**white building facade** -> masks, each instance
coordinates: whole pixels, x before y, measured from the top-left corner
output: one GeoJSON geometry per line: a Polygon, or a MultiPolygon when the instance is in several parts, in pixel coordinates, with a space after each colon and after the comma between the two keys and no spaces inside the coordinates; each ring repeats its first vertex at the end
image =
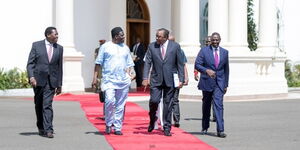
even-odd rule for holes
{"type": "MultiPolygon", "coordinates": [[[[135,33],[141,33],[145,37],[146,44],[155,40],[155,33],[157,29],[163,27],[170,30],[175,36],[188,58],[188,67],[190,84],[181,90],[182,95],[191,95],[198,96],[202,94],[197,88],[197,83],[193,78],[193,71],[195,58],[200,48],[200,41],[204,38],[203,33],[211,34],[213,32],[219,32],[222,38],[221,46],[229,50],[230,58],[230,81],[227,96],[287,95],[287,84],[284,74],[284,63],[287,55],[278,48],[278,21],[277,17],[278,5],[275,0],[259,0],[259,22],[258,26],[259,34],[258,50],[254,52],[250,52],[247,42],[247,0],[209,0],[205,1],[193,0],[86,0],[29,0],[25,1],[19,0],[12,0],[0,2],[0,16],[2,19],[0,26],[2,30],[1,45],[0,67],[7,69],[15,67],[25,70],[29,52],[33,41],[44,39],[43,33],[46,27],[51,26],[56,26],[59,34],[58,43],[64,46],[64,79],[63,88],[64,92],[73,91],[83,91],[91,87],[94,65],[94,50],[98,46],[98,40],[102,39],[111,40],[110,30],[115,26],[119,26],[123,28],[127,37],[127,43],[130,47],[135,36],[141,36],[135,33]],[[203,20],[200,16],[205,9],[207,13],[207,17],[203,20]],[[140,11],[135,11],[135,5],[127,5],[130,4],[139,4],[137,8],[140,11]],[[140,18],[134,18],[134,13],[140,14],[140,18]],[[205,32],[201,30],[201,26],[207,28],[205,32]],[[206,20],[207,24],[203,24],[206,20]]],[[[285,40],[286,34],[283,39],[285,40]]]]}

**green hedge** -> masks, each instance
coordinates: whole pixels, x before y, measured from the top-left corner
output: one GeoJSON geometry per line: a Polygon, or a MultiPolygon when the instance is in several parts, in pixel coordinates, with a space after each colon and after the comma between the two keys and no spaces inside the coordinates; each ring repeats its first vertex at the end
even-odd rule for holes
{"type": "Polygon", "coordinates": [[[31,87],[29,83],[28,84],[27,72],[25,72],[17,68],[16,68],[6,71],[5,72],[3,68],[0,68],[0,90],[10,89],[25,88],[29,88],[31,87]]]}
{"type": "Polygon", "coordinates": [[[293,65],[289,62],[291,61],[286,61],[285,66],[285,76],[287,80],[289,88],[290,87],[300,87],[300,65],[296,65],[292,66],[293,65]]]}

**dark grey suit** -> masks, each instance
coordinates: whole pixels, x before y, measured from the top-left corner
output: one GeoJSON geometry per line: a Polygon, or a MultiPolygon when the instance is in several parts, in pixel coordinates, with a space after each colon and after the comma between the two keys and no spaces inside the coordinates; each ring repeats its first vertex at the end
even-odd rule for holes
{"type": "Polygon", "coordinates": [[[34,77],[37,83],[37,86],[33,88],[35,94],[34,98],[36,114],[37,118],[37,126],[39,130],[47,132],[53,132],[52,119],[53,121],[53,114],[52,103],[56,88],[62,87],[62,76],[63,70],[62,66],[63,62],[63,47],[58,44],[53,44],[53,53],[52,57],[51,62],[49,62],[46,47],[45,40],[41,40],[43,41],[39,41],[32,43],[32,48],[29,55],[27,66],[28,78],[34,77]]]}
{"type": "Polygon", "coordinates": [[[150,99],[149,104],[150,110],[149,114],[150,118],[150,124],[154,123],[157,117],[155,116],[158,105],[163,94],[163,114],[164,130],[171,130],[172,99],[174,94],[174,81],[173,74],[178,71],[179,80],[183,83],[184,81],[184,66],[181,54],[181,49],[179,44],[173,41],[169,41],[166,51],[165,57],[163,60],[161,53],[160,46],[155,42],[151,43],[148,48],[145,58],[145,63],[144,68],[143,79],[148,79],[149,71],[152,66],[150,77],[150,99]]]}

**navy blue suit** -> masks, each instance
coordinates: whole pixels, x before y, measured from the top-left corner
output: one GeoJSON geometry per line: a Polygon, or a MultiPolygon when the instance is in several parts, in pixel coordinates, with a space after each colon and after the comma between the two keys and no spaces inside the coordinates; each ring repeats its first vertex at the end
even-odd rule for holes
{"type": "Polygon", "coordinates": [[[195,62],[195,69],[201,73],[200,80],[198,84],[198,90],[202,90],[203,96],[203,100],[202,98],[203,103],[202,108],[203,113],[202,124],[202,129],[205,130],[209,128],[209,122],[211,103],[214,99],[214,104],[213,108],[216,114],[217,132],[224,132],[223,107],[223,97],[225,93],[225,89],[228,87],[229,75],[229,66],[228,51],[220,46],[219,49],[219,63],[218,67],[215,67],[215,59],[213,53],[213,46],[209,46],[202,48],[199,52],[195,62]],[[211,78],[206,72],[207,68],[213,70],[216,74],[216,78],[211,78]]]}

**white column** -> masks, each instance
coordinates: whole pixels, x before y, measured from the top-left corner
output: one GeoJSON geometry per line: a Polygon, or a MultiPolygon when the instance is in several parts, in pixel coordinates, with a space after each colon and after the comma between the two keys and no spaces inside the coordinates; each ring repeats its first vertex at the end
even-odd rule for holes
{"type": "Polygon", "coordinates": [[[221,36],[222,40],[221,45],[222,45],[226,46],[228,42],[228,0],[208,0],[208,35],[210,35],[214,32],[218,32],[221,36]]]}
{"type": "Polygon", "coordinates": [[[200,34],[199,32],[200,26],[199,27],[200,11],[199,0],[172,0],[171,3],[172,7],[171,12],[172,10],[171,17],[172,15],[171,26],[172,34],[175,35],[175,38],[177,42],[181,45],[181,47],[184,51],[188,61],[187,64],[188,71],[189,77],[189,85],[181,89],[180,94],[183,95],[199,95],[200,91],[196,88],[197,84],[197,83],[194,79],[194,74],[193,76],[195,58],[197,55],[200,49],[200,44],[199,40],[200,34]]]}
{"type": "Polygon", "coordinates": [[[258,52],[269,53],[271,57],[277,49],[277,16],[276,1],[274,0],[260,0],[259,3],[259,40],[257,52],[258,50],[258,52]]]}
{"type": "Polygon", "coordinates": [[[248,47],[247,36],[247,0],[229,0],[229,29],[228,33],[229,33],[228,37],[229,43],[228,47],[230,47],[229,50],[234,51],[239,51],[233,53],[248,52],[250,51],[248,47]]]}
{"type": "Polygon", "coordinates": [[[84,84],[82,76],[82,60],[84,56],[83,56],[81,52],[79,52],[75,49],[74,40],[74,1],[72,0],[56,0],[56,25],[59,35],[59,42],[64,48],[64,64],[63,69],[64,67],[63,80],[63,88],[62,88],[64,92],[73,91],[84,91],[84,84]]]}
{"type": "MultiPolygon", "coordinates": [[[[110,34],[110,30],[114,28],[115,27],[121,27],[123,30],[125,34],[126,32],[126,1],[124,0],[109,0],[110,4],[109,9],[109,11],[107,15],[109,14],[110,19],[111,17],[109,24],[109,32],[110,34]]],[[[111,38],[111,35],[108,36],[111,38]]],[[[124,36],[126,37],[126,35],[124,36]]],[[[124,39],[126,40],[128,39],[124,39]]],[[[125,42],[126,44],[126,41],[125,42]]]]}
{"type": "Polygon", "coordinates": [[[199,0],[180,0],[180,31],[179,29],[180,34],[180,38],[178,39],[182,48],[185,52],[187,56],[196,56],[200,48],[199,37],[199,13],[200,15],[199,6],[199,0]]]}

